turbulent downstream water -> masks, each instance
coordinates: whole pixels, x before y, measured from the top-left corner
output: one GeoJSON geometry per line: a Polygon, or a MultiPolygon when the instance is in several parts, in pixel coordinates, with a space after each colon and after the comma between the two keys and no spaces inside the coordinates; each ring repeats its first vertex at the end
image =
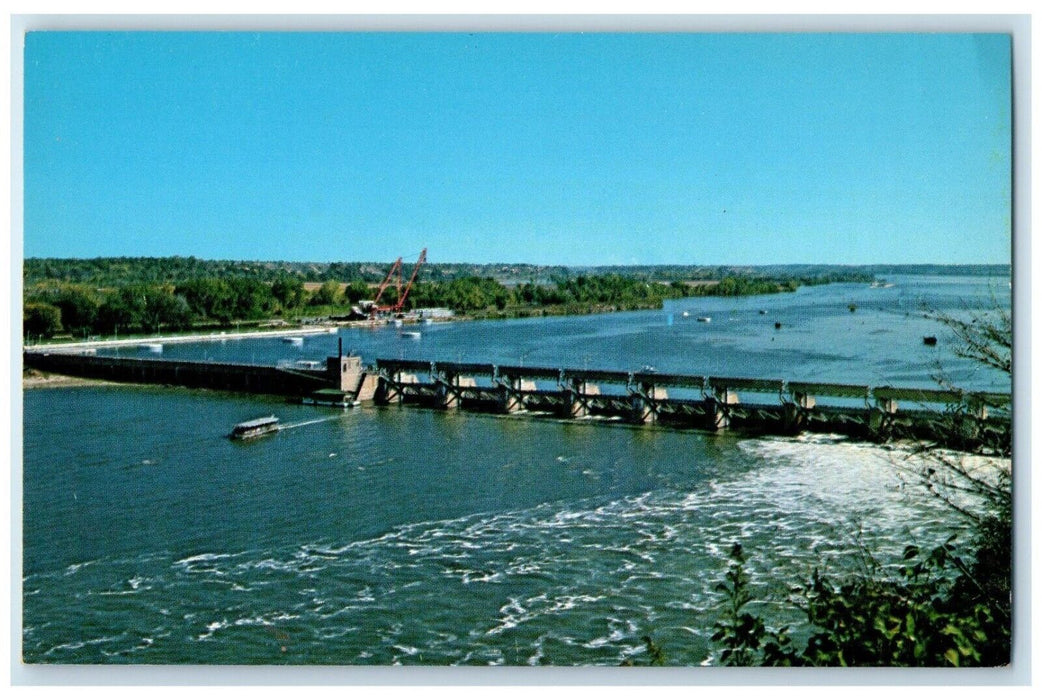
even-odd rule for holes
{"type": "MultiPolygon", "coordinates": [[[[885,560],[911,542],[930,544],[950,532],[947,513],[902,484],[901,451],[822,437],[768,439],[395,408],[360,408],[343,413],[263,398],[149,387],[96,386],[26,390],[24,398],[23,539],[23,659],[33,663],[612,664],[644,658],[643,634],[651,634],[673,664],[713,663],[716,651],[709,639],[723,599],[714,589],[728,566],[727,551],[738,540],[747,552],[757,596],[780,599],[816,565],[844,559],[864,540],[885,560]],[[233,423],[270,413],[299,426],[245,445],[224,438],[233,423]]],[[[423,327],[420,339],[402,337],[393,329],[341,331],[345,347],[374,356],[634,369],[649,363],[664,371],[929,387],[939,367],[963,385],[1008,392],[1008,380],[957,361],[945,330],[921,316],[923,305],[950,310],[1009,303],[1008,279],[908,277],[887,289],[838,284],[768,297],[678,300],[662,311],[423,327]],[[936,348],[921,344],[927,334],[940,337],[936,348]]],[[[336,336],[307,337],[301,349],[274,339],[166,346],[164,356],[264,362],[321,358],[336,351],[336,336]]],[[[767,611],[777,622],[798,622],[799,612],[783,608],[767,611]]]]}

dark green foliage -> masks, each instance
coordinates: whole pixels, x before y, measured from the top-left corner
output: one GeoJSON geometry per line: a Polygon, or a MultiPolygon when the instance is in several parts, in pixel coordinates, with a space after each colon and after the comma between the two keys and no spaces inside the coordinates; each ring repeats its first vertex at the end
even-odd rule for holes
{"type": "Polygon", "coordinates": [[[303,304],[306,297],[306,293],[302,282],[298,279],[287,276],[281,276],[272,283],[272,294],[284,311],[296,308],[303,304]]]}
{"type": "Polygon", "coordinates": [[[514,289],[514,297],[518,304],[524,306],[551,306],[564,304],[568,299],[566,295],[558,285],[539,285],[529,282],[514,289]]]}
{"type": "Polygon", "coordinates": [[[60,310],[61,324],[64,330],[75,336],[81,336],[92,331],[97,318],[100,302],[97,294],[88,288],[78,285],[62,284],[55,287],[29,290],[24,301],[48,304],[60,310]]]}
{"type": "Polygon", "coordinates": [[[912,545],[906,548],[903,562],[894,573],[885,573],[877,566],[864,573],[833,577],[816,570],[809,582],[799,587],[791,603],[803,610],[811,632],[802,649],[797,648],[786,628],[770,630],[759,616],[746,609],[751,599],[741,546],[736,544],[731,553],[732,564],[718,590],[725,594],[725,608],[712,639],[721,645],[721,663],[736,666],[893,666],[897,667],[994,666],[1010,663],[1009,528],[996,518],[975,540],[977,559],[969,563],[958,551],[953,538],[925,553],[912,545]]]}
{"type": "Polygon", "coordinates": [[[165,330],[182,330],[190,325],[192,315],[190,305],[183,296],[174,294],[170,289],[162,286],[128,285],[108,294],[98,310],[96,322],[92,328],[95,332],[116,333],[122,332],[126,333],[135,332],[156,333],[165,330]]]}
{"type": "Polygon", "coordinates": [[[618,275],[596,276],[581,275],[573,279],[559,279],[550,285],[539,285],[531,282],[509,288],[490,277],[467,277],[444,282],[427,282],[416,285],[409,299],[411,308],[434,306],[446,307],[465,313],[494,310],[501,312],[508,309],[559,307],[568,312],[638,308],[660,308],[664,299],[682,296],[682,289],[669,285],[643,281],[618,275]]]}
{"type": "Polygon", "coordinates": [[[343,293],[345,300],[349,303],[356,303],[361,300],[370,299],[375,292],[368,284],[362,281],[357,280],[347,284],[343,293]]]}
{"type": "Polygon", "coordinates": [[[490,277],[466,277],[445,282],[431,283],[423,283],[415,285],[408,300],[410,308],[435,307],[446,307],[465,313],[493,308],[502,310],[510,300],[511,295],[505,286],[490,277]]]}
{"type": "Polygon", "coordinates": [[[711,640],[721,645],[721,661],[724,665],[735,666],[769,665],[776,666],[800,665],[792,650],[787,628],[772,631],[766,627],[762,619],[748,610],[748,605],[751,601],[749,590],[750,579],[745,569],[746,558],[739,543],[734,543],[730,553],[732,563],[723,581],[714,588],[725,595],[725,608],[721,617],[714,625],[714,633],[711,640]]]}
{"type": "Polygon", "coordinates": [[[121,331],[125,333],[141,330],[144,324],[144,297],[136,292],[135,288],[127,287],[108,295],[98,311],[97,327],[101,332],[117,334],[121,331]]]}
{"type": "Polygon", "coordinates": [[[276,300],[269,285],[256,279],[246,278],[232,278],[227,281],[234,299],[233,311],[236,319],[261,319],[270,316],[276,308],[276,300]]]}
{"type": "Polygon", "coordinates": [[[693,296],[743,296],[759,294],[771,294],[786,291],[793,291],[799,286],[795,280],[779,280],[767,278],[743,277],[728,276],[720,280],[717,284],[697,286],[691,289],[693,296]]]}
{"type": "MultiPolygon", "coordinates": [[[[184,298],[192,316],[196,321],[216,321],[227,325],[234,320],[245,320],[265,318],[274,312],[279,302],[275,295],[271,286],[254,279],[233,277],[229,279],[207,278],[196,278],[188,280],[178,285],[175,292],[184,298]]],[[[281,292],[292,294],[283,288],[281,292]]]]}
{"type": "Polygon", "coordinates": [[[27,337],[50,337],[62,330],[61,315],[60,309],[50,304],[29,302],[25,304],[23,312],[23,335],[27,337]]]}
{"type": "Polygon", "coordinates": [[[557,287],[567,303],[613,305],[633,308],[644,306],[661,306],[663,299],[681,297],[682,292],[673,286],[654,282],[649,282],[616,274],[592,276],[579,275],[579,277],[558,282],[557,287]]]}
{"type": "Polygon", "coordinates": [[[964,575],[965,564],[950,540],[923,555],[915,546],[905,550],[905,561],[896,577],[881,575],[852,577],[838,582],[816,572],[806,591],[806,610],[809,622],[819,630],[812,634],[802,655],[808,665],[877,666],[943,666],[980,665],[983,652],[990,650],[988,612],[952,599],[953,579],[964,575]]]}
{"type": "Polygon", "coordinates": [[[226,281],[215,278],[196,278],[185,281],[177,286],[175,291],[185,299],[193,316],[199,319],[208,319],[226,323],[230,322],[235,316],[236,303],[232,289],[226,281]]]}
{"type": "Polygon", "coordinates": [[[189,327],[191,319],[191,314],[187,303],[183,297],[176,296],[164,288],[153,288],[145,297],[144,312],[142,318],[142,328],[147,331],[154,330],[158,333],[165,328],[169,330],[179,330],[189,327]]]}
{"type": "Polygon", "coordinates": [[[725,581],[714,587],[726,596],[726,605],[723,615],[714,625],[715,631],[711,639],[722,644],[721,659],[724,665],[745,666],[752,665],[756,662],[762,639],[766,633],[763,621],[745,609],[752,598],[748,590],[749,578],[745,570],[746,559],[739,544],[735,542],[730,553],[732,564],[725,575],[725,581]]]}
{"type": "Polygon", "coordinates": [[[328,281],[322,284],[312,295],[309,303],[314,306],[330,306],[338,304],[342,299],[338,282],[328,281]]]}
{"type": "Polygon", "coordinates": [[[666,662],[666,658],[663,647],[655,643],[649,635],[642,636],[642,640],[646,643],[646,649],[649,659],[649,665],[654,666],[664,666],[666,662]]]}

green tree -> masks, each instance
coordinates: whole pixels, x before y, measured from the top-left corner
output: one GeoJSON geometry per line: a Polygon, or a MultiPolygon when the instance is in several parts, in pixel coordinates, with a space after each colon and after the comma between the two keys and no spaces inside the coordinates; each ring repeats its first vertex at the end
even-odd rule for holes
{"type": "Polygon", "coordinates": [[[191,314],[188,303],[183,296],[176,296],[167,289],[159,287],[154,287],[145,296],[145,303],[141,319],[144,330],[149,331],[161,332],[164,327],[169,330],[179,330],[190,326],[191,314]]]}
{"type": "Polygon", "coordinates": [[[273,311],[277,303],[269,285],[257,279],[237,277],[227,280],[233,299],[233,310],[234,318],[242,320],[264,318],[273,311]]]}
{"type": "Polygon", "coordinates": [[[339,283],[332,281],[327,281],[322,284],[313,294],[309,303],[314,306],[332,306],[337,305],[341,298],[340,287],[339,283]]]}
{"type": "Polygon", "coordinates": [[[61,315],[61,310],[57,307],[50,304],[34,302],[24,304],[23,313],[23,336],[28,337],[50,337],[62,330],[61,315]]]}
{"type": "Polygon", "coordinates": [[[106,296],[99,309],[97,320],[97,327],[104,332],[115,333],[122,331],[126,333],[142,329],[144,325],[147,289],[134,285],[118,289],[106,296]]]}
{"type": "Polygon", "coordinates": [[[306,297],[306,292],[302,283],[299,279],[283,276],[273,282],[271,288],[272,294],[284,311],[299,307],[303,302],[306,297]]]}
{"type": "Polygon", "coordinates": [[[49,303],[61,310],[62,324],[67,331],[77,336],[82,336],[93,331],[96,322],[100,304],[95,294],[81,287],[73,285],[64,285],[55,293],[50,296],[49,303]]]}
{"type": "Polygon", "coordinates": [[[362,300],[370,299],[373,293],[373,291],[368,284],[363,281],[356,280],[349,283],[344,290],[344,297],[348,303],[356,303],[362,300]]]}
{"type": "Polygon", "coordinates": [[[228,323],[235,317],[236,309],[236,299],[231,286],[224,280],[211,277],[189,279],[177,285],[174,293],[184,298],[191,314],[201,320],[216,320],[223,323],[228,323]]]}

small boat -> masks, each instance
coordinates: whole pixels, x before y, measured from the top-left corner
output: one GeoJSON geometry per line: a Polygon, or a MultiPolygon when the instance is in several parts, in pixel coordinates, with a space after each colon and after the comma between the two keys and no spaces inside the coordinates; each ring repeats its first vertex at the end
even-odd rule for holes
{"type": "Polygon", "coordinates": [[[923,341],[924,345],[933,346],[937,345],[937,340],[936,336],[924,336],[923,341]]]}
{"type": "Polygon", "coordinates": [[[408,338],[417,339],[421,338],[421,333],[416,331],[406,331],[401,333],[401,337],[408,338]]]}
{"type": "Polygon", "coordinates": [[[302,346],[304,342],[303,337],[297,336],[288,336],[282,338],[282,342],[290,344],[297,346],[302,346]]]}
{"type": "Polygon", "coordinates": [[[703,317],[698,317],[697,316],[696,321],[702,323],[710,323],[711,321],[711,317],[707,316],[701,316],[703,317]]]}
{"type": "Polygon", "coordinates": [[[236,440],[244,440],[262,436],[277,432],[280,428],[279,423],[279,419],[273,415],[254,419],[237,424],[233,429],[229,437],[236,440]]]}
{"type": "Polygon", "coordinates": [[[767,310],[765,309],[760,309],[759,312],[760,315],[765,315],[767,314],[767,310]]]}
{"type": "Polygon", "coordinates": [[[142,343],[138,345],[138,349],[147,350],[154,353],[161,353],[163,350],[163,345],[160,343],[142,343]]]}
{"type": "Polygon", "coordinates": [[[424,325],[432,325],[433,323],[433,319],[429,318],[425,318],[423,321],[424,325]]]}
{"type": "Polygon", "coordinates": [[[299,369],[316,370],[320,370],[325,368],[325,363],[317,360],[297,360],[294,364],[295,368],[299,369]]]}
{"type": "Polygon", "coordinates": [[[687,317],[690,315],[688,311],[683,311],[682,313],[682,317],[686,318],[687,317]]]}
{"type": "Polygon", "coordinates": [[[776,330],[777,329],[781,329],[782,327],[782,323],[780,322],[775,322],[774,326],[776,330]]]}

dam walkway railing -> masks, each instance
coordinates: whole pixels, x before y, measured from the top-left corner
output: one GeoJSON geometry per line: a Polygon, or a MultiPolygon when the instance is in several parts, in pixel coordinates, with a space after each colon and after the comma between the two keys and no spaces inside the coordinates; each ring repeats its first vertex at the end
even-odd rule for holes
{"type": "Polygon", "coordinates": [[[1001,442],[1009,437],[1011,400],[1010,394],[942,389],[863,385],[756,378],[661,373],[649,370],[632,371],[516,366],[478,363],[377,359],[371,368],[380,376],[374,399],[380,403],[414,403],[441,409],[467,409],[509,414],[532,413],[567,419],[604,419],[636,424],[658,424],[715,431],[734,429],[759,433],[794,434],[804,431],[833,432],[875,440],[901,438],[957,440],[969,444],[1001,442]]]}
{"type": "Polygon", "coordinates": [[[1001,393],[718,376],[660,373],[652,370],[624,371],[379,358],[366,367],[358,356],[328,357],[325,369],[302,369],[264,365],[102,356],[80,353],[27,350],[22,354],[25,367],[54,373],[116,381],[172,385],[304,398],[337,394],[336,406],[364,403],[419,405],[442,410],[467,410],[575,420],[595,420],[718,431],[729,430],[775,434],[797,434],[804,431],[829,432],[879,441],[900,438],[940,441],[957,448],[976,449],[1010,444],[1011,394],[1001,393]]]}

